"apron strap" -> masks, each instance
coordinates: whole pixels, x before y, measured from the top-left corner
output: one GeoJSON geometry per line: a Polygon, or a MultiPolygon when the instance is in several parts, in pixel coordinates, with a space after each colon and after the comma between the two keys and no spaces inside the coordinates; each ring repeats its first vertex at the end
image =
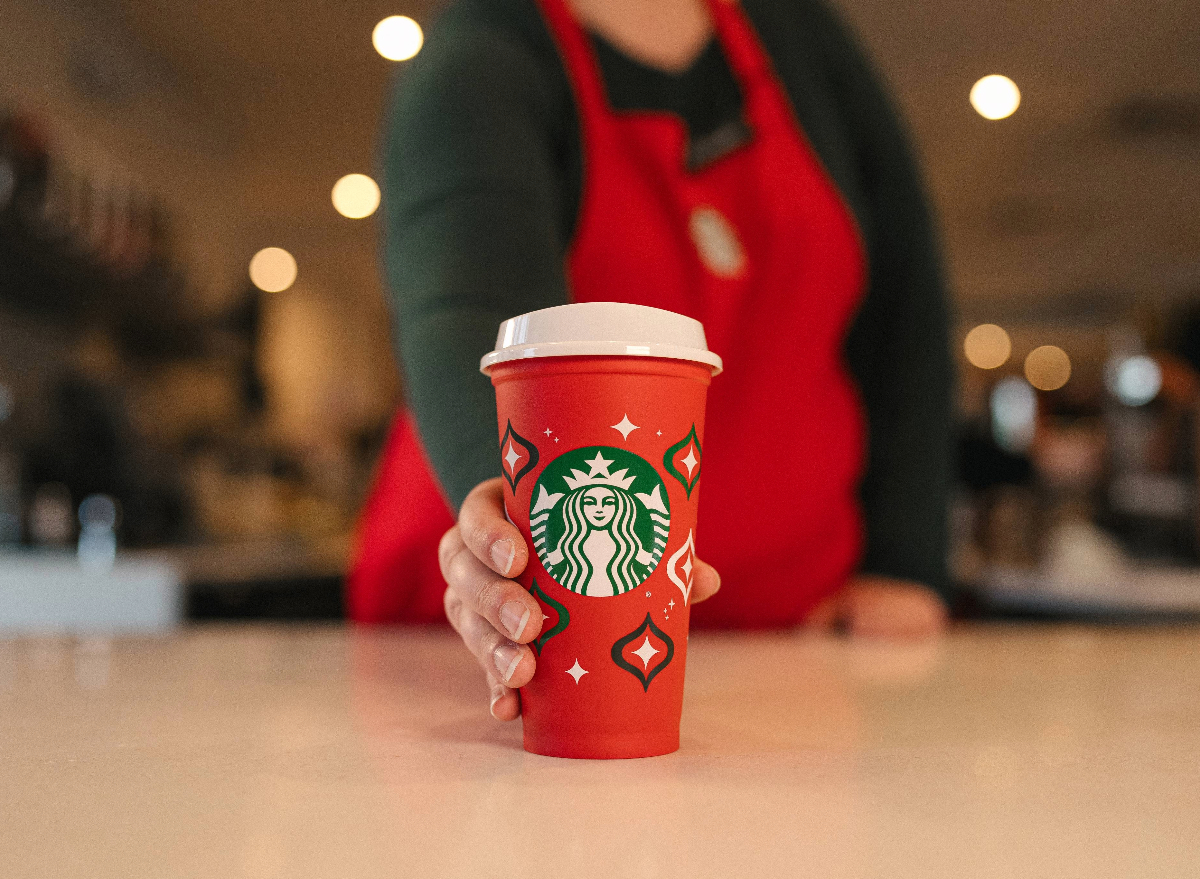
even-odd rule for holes
{"type": "Polygon", "coordinates": [[[743,87],[744,92],[749,91],[748,86],[761,82],[764,77],[772,79],[770,62],[755,31],[738,0],[704,0],[711,16],[716,37],[722,48],[736,78],[743,87]]]}

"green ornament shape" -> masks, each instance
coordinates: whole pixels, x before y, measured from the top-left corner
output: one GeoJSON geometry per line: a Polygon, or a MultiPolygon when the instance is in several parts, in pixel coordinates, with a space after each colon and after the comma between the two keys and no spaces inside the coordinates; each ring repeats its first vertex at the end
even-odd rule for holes
{"type": "Polygon", "coordinates": [[[697,434],[695,424],[693,424],[689,433],[679,442],[671,446],[664,455],[663,461],[666,472],[677,480],[685,489],[686,495],[690,500],[690,495],[700,478],[702,457],[703,453],[697,434]],[[697,463],[691,480],[675,466],[674,456],[690,444],[694,444],[700,459],[697,463]]]}
{"type": "Polygon", "coordinates": [[[648,612],[643,623],[634,631],[615,642],[611,651],[612,659],[617,666],[633,674],[643,686],[646,693],[651,682],[672,660],[674,653],[674,645],[670,637],[653,623],[651,616],[648,612]],[[643,669],[627,661],[623,655],[624,648],[645,635],[647,630],[666,645],[665,657],[659,662],[650,667],[647,663],[643,669]]]}
{"type": "Polygon", "coordinates": [[[556,612],[558,618],[556,624],[551,628],[542,632],[531,644],[539,656],[546,642],[566,629],[569,623],[570,615],[565,606],[548,595],[539,587],[535,579],[532,584],[530,592],[538,599],[556,612]]]}

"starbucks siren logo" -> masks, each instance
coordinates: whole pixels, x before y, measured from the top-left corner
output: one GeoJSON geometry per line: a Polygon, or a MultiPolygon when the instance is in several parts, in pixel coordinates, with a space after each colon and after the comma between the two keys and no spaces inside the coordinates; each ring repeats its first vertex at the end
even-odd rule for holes
{"type": "Polygon", "coordinates": [[[612,596],[630,591],[645,581],[660,563],[670,529],[669,501],[662,479],[649,463],[631,452],[616,447],[594,446],[566,452],[544,468],[534,488],[530,525],[535,548],[545,570],[566,589],[588,596],[612,596]]]}

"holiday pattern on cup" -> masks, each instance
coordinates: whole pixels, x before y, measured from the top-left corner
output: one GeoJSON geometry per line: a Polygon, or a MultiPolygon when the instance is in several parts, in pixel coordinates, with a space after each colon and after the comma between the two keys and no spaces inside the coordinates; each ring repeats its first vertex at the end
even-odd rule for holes
{"type": "Polygon", "coordinates": [[[663,464],[668,474],[677,479],[684,488],[688,499],[700,478],[702,452],[695,425],[693,424],[690,431],[683,439],[669,447],[664,455],[663,464]]]}
{"type": "Polygon", "coordinates": [[[539,656],[546,642],[567,628],[570,620],[570,615],[565,606],[548,595],[539,586],[535,578],[529,591],[540,603],[553,611],[553,618],[542,610],[542,621],[543,627],[541,633],[531,644],[539,656]]]}
{"type": "Polygon", "coordinates": [[[501,439],[500,446],[502,462],[502,474],[514,494],[522,478],[536,467],[539,459],[539,454],[535,444],[516,433],[510,420],[501,439]]]}
{"type": "Polygon", "coordinates": [[[652,622],[651,615],[647,614],[642,624],[632,632],[616,641],[611,650],[612,659],[617,666],[634,675],[643,686],[644,692],[648,690],[650,683],[671,661],[674,656],[674,643],[668,635],[652,622]]]}
{"type": "Polygon", "coordinates": [[[667,572],[669,578],[679,589],[683,595],[685,606],[689,600],[693,582],[693,574],[695,554],[695,546],[693,532],[689,529],[687,539],[668,559],[667,572]]]}
{"type": "Polygon", "coordinates": [[[626,593],[643,583],[657,567],[662,557],[670,532],[670,507],[663,480],[650,464],[631,451],[607,446],[590,446],[565,453],[546,466],[534,487],[530,513],[531,533],[537,555],[548,574],[566,589],[591,597],[607,597],[626,593]]]}

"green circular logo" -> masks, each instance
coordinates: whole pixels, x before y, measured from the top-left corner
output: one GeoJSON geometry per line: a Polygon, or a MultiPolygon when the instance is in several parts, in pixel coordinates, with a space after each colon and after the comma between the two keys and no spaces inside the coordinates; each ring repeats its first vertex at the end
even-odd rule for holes
{"type": "Polygon", "coordinates": [[[549,575],[568,590],[588,596],[606,597],[626,593],[644,582],[660,563],[670,529],[670,509],[666,489],[658,473],[646,460],[624,449],[605,446],[592,446],[566,452],[546,466],[535,484],[530,512],[531,531],[537,555],[549,575]]]}

